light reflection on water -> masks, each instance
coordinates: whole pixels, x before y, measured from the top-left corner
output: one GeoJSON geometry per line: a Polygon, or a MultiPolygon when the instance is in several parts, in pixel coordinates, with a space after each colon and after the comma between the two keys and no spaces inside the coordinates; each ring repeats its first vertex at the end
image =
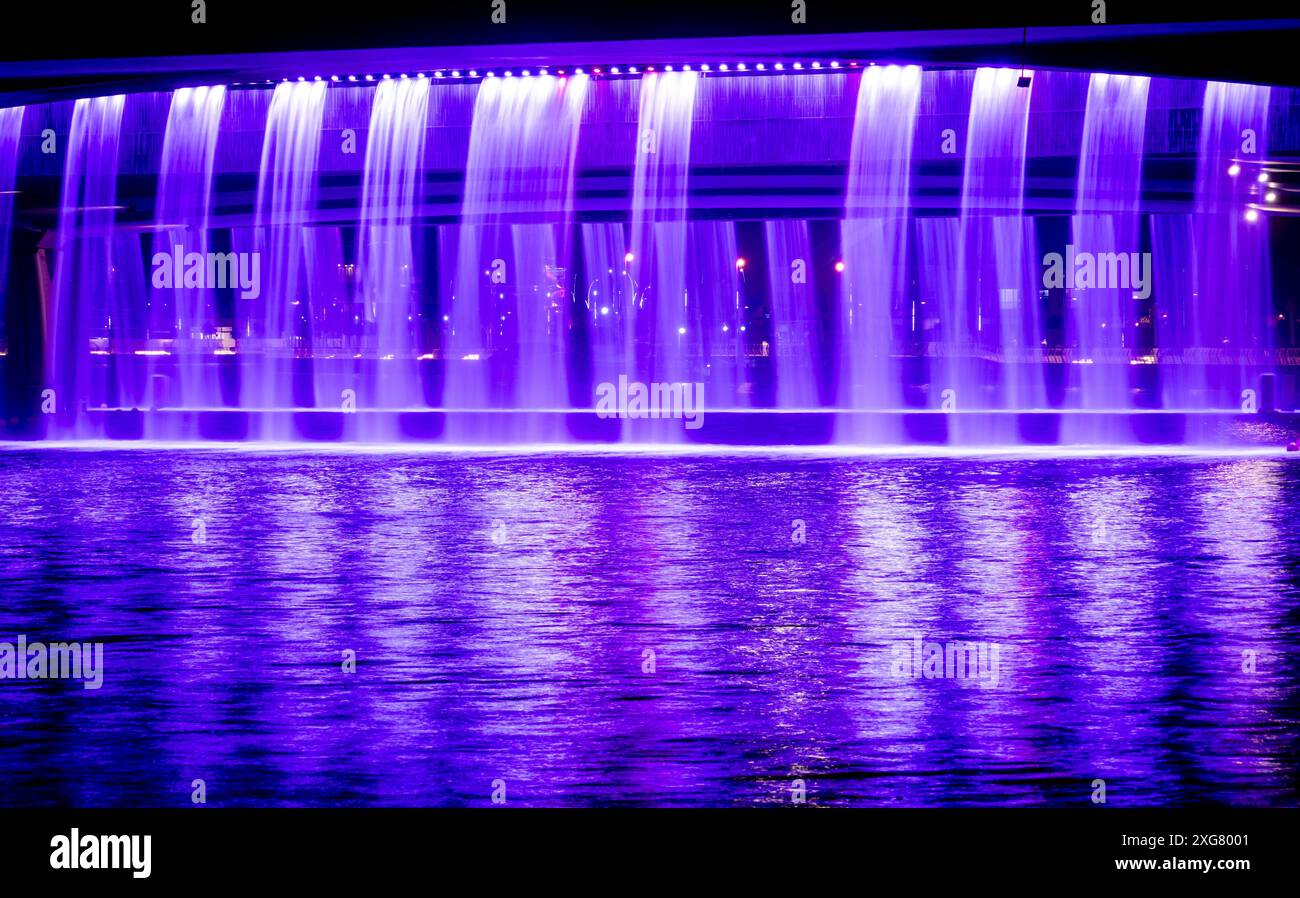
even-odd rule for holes
{"type": "Polygon", "coordinates": [[[1297,803],[1297,668],[1300,537],[1300,468],[1284,458],[1098,458],[1094,459],[514,456],[31,451],[0,455],[0,639],[105,640],[105,686],[94,692],[68,682],[0,681],[0,804],[187,805],[193,778],[206,780],[210,804],[488,804],[493,779],[507,780],[509,804],[779,804],[801,777],[815,805],[1088,804],[1092,779],[1104,778],[1111,805],[1210,802],[1293,805],[1297,803]],[[891,676],[891,646],[914,638],[995,642],[1002,647],[998,686],[891,676]],[[355,675],[340,670],[345,649],[360,659],[355,675]],[[1242,672],[1242,651],[1256,652],[1256,673],[1242,672]],[[804,522],[806,543],[792,542],[796,519],[804,522]]]}

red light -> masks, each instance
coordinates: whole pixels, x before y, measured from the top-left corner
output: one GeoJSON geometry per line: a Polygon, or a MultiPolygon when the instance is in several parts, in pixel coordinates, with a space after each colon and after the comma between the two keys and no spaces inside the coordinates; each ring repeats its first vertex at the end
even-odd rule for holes
{"type": "Polygon", "coordinates": [[[737,269],[744,269],[747,261],[743,258],[737,258],[736,265],[737,269]]]}
{"type": "Polygon", "coordinates": [[[845,269],[845,264],[841,261],[837,261],[834,266],[836,273],[842,273],[845,269]]]}

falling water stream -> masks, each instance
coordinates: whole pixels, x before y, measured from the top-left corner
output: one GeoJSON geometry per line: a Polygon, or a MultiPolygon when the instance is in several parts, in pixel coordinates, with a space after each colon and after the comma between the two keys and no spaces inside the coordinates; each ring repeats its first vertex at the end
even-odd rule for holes
{"type": "MultiPolygon", "coordinates": [[[[570,248],[576,148],[589,77],[582,75],[563,77],[546,75],[527,78],[489,78],[480,86],[475,103],[459,235],[445,406],[454,409],[554,410],[568,405],[567,345],[570,248]]],[[[451,429],[455,439],[490,439],[501,423],[485,416],[475,419],[456,418],[451,429]]],[[[556,440],[563,435],[555,419],[529,416],[515,435],[529,440],[556,440]]]]}
{"type": "MultiPolygon", "coordinates": [[[[1072,236],[1075,258],[1100,260],[1110,254],[1133,254],[1141,251],[1138,209],[1140,203],[1149,77],[1095,73],[1090,77],[1080,153],[1072,236]]],[[[1133,346],[1132,331],[1136,317],[1133,302],[1134,286],[1108,284],[1067,289],[1073,340],[1078,355],[1073,360],[1078,391],[1077,406],[1086,409],[1126,409],[1131,407],[1125,352],[1133,346]]],[[[1082,284],[1082,266],[1076,264],[1074,284],[1082,284]]],[[[1095,269],[1099,282],[1101,267],[1095,269]]]]}
{"type": "MultiPolygon", "coordinates": [[[[162,150],[155,217],[154,252],[172,256],[210,252],[209,220],[215,153],[226,94],[224,86],[177,89],[172,96],[162,150]]],[[[229,348],[218,339],[214,291],[208,283],[188,287],[181,277],[171,288],[153,288],[148,330],[152,334],[175,333],[177,353],[167,357],[148,356],[150,381],[159,378],[171,388],[158,388],[156,397],[165,403],[203,408],[221,406],[217,366],[211,363],[213,354],[229,348]]]]}
{"type": "MultiPolygon", "coordinates": [[[[920,66],[871,67],[860,76],[842,227],[842,253],[845,267],[840,304],[840,374],[838,405],[855,410],[897,409],[902,406],[901,380],[893,323],[902,304],[907,252],[909,189],[916,112],[921,86],[920,66]]],[[[843,442],[895,442],[898,437],[890,420],[874,416],[848,419],[837,436],[843,442]]]]}
{"type": "Polygon", "coordinates": [[[104,288],[115,283],[114,233],[119,135],[125,99],[124,95],[76,100],[68,136],[57,234],[56,267],[53,281],[54,299],[50,327],[51,338],[46,357],[47,379],[59,409],[58,431],[70,435],[89,435],[87,421],[77,413],[80,406],[116,405],[114,356],[87,354],[92,345],[105,352],[124,322],[121,314],[114,325],[115,291],[104,288]]]}
{"type": "Polygon", "coordinates": [[[374,351],[377,357],[374,404],[386,408],[406,408],[418,405],[421,394],[417,358],[420,353],[418,307],[414,280],[416,268],[412,229],[422,172],[430,92],[428,79],[385,80],[374,93],[365,153],[361,210],[362,231],[358,265],[365,319],[375,332],[374,351]]]}
{"type": "MultiPolygon", "coordinates": [[[[592,438],[654,443],[701,439],[674,422],[586,421],[604,383],[701,383],[708,410],[733,413],[733,435],[768,411],[832,411],[824,438],[848,445],[932,441],[960,444],[1017,443],[1026,415],[1056,416],[1062,443],[1126,443],[1135,439],[1132,411],[1233,410],[1274,364],[1268,229],[1270,104],[1295,101],[1275,88],[1213,82],[1180,86],[1135,75],[1036,73],[993,67],[923,72],[920,66],[873,65],[848,73],[747,79],[664,70],[625,79],[534,73],[451,86],[415,76],[335,90],[326,82],[284,82],[268,93],[191,86],[157,97],[168,113],[154,145],[158,186],[141,222],[134,194],[118,199],[144,152],[133,142],[119,172],[119,135],[152,107],[118,95],[69,103],[57,221],[41,243],[52,284],[37,317],[14,305],[15,257],[0,258],[0,355],[52,392],[9,401],[14,408],[54,407],[38,432],[67,437],[131,434],[111,413],[144,410],[141,437],[191,439],[198,423],[236,438],[401,440],[421,415],[420,434],[453,443],[553,443],[592,438]],[[256,254],[261,278],[255,296],[209,283],[151,284],[146,259],[191,254],[256,254]],[[1143,180],[1147,152],[1196,154],[1189,203],[1169,204],[1143,180]],[[1094,257],[1092,281],[1050,286],[1043,267],[1050,256],[1094,257]],[[1099,280],[1107,260],[1151,253],[1150,284],[1099,280]],[[789,142],[790,166],[752,170],[770,181],[751,191],[745,164],[778,158],[772,141],[789,142]],[[46,328],[41,357],[13,345],[12,323],[29,334],[33,316],[46,328]],[[1147,131],[1173,108],[1198,115],[1195,131],[1147,131]],[[799,206],[843,190],[842,218],[799,206]],[[361,133],[356,162],[327,135],[361,133]],[[320,415],[357,410],[353,424],[320,415]],[[764,186],[796,181],[804,194],[764,186]]],[[[25,167],[22,107],[0,110],[0,239],[12,248],[25,167]]]]}
{"type": "Polygon", "coordinates": [[[317,174],[326,88],[323,82],[281,84],[276,87],[268,113],[258,180],[255,223],[255,251],[262,253],[262,296],[240,308],[244,325],[239,331],[259,339],[261,352],[254,354],[243,370],[243,401],[246,406],[266,408],[315,407],[317,400],[312,356],[311,301],[305,277],[304,233],[316,204],[317,174]]]}

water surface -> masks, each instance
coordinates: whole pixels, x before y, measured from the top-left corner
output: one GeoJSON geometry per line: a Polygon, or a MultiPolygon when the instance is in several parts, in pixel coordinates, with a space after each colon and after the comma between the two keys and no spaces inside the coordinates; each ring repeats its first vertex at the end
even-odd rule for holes
{"type": "Polygon", "coordinates": [[[105,683],[96,691],[68,681],[0,680],[0,805],[186,805],[200,777],[211,805],[487,805],[499,779],[511,805],[742,805],[790,803],[797,779],[813,805],[1087,805],[1098,778],[1112,806],[1208,802],[1297,805],[1300,469],[1291,458],[957,458],[404,454],[28,450],[0,451],[0,639],[104,641],[105,683]],[[998,682],[896,676],[892,647],[922,641],[974,641],[999,646],[998,682]]]}

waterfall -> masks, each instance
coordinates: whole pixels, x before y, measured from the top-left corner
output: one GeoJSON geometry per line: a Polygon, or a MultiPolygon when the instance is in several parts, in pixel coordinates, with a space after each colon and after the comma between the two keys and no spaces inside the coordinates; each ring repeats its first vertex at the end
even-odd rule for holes
{"type": "Polygon", "coordinates": [[[625,324],[628,375],[635,380],[673,382],[693,379],[688,363],[688,341],[695,336],[690,333],[686,279],[688,182],[692,123],[699,80],[696,72],[646,73],[640,81],[631,218],[633,255],[629,269],[638,298],[625,324]]]}
{"type": "Polygon", "coordinates": [[[408,408],[422,403],[416,357],[420,354],[418,311],[414,286],[416,268],[411,223],[414,217],[421,180],[430,91],[428,78],[383,81],[376,90],[371,108],[362,179],[361,228],[358,267],[367,327],[374,328],[376,353],[375,404],[383,408],[408,408]]]}
{"type": "Polygon", "coordinates": [[[0,355],[7,356],[9,349],[8,321],[10,313],[8,301],[8,274],[10,235],[15,195],[15,186],[24,111],[25,107],[17,106],[0,109],[0,355]]]}
{"type": "MultiPolygon", "coordinates": [[[[209,219],[215,151],[226,95],[225,86],[176,89],[172,95],[164,138],[155,210],[154,252],[173,257],[177,252],[206,254],[210,250],[209,219]]],[[[152,288],[149,327],[150,334],[175,333],[174,356],[165,360],[149,356],[149,379],[168,377],[167,372],[174,371],[178,383],[166,393],[166,404],[199,407],[220,406],[220,393],[213,353],[228,348],[218,340],[218,322],[211,285],[185,286],[179,276],[174,288],[152,288]]]]}
{"type": "Polygon", "coordinates": [[[526,72],[393,77],[362,86],[324,80],[197,87],[0,110],[0,356],[6,433],[125,439],[441,440],[452,445],[586,442],[834,442],[844,445],[1123,444],[1213,440],[1276,364],[1282,402],[1295,391],[1283,293],[1274,296],[1270,263],[1282,267],[1293,202],[1296,92],[1262,86],[1103,74],[841,63],[836,73],[756,67],[752,71],[526,72]],[[703,384],[706,430],[686,429],[673,409],[601,405],[622,377],[655,404],[675,401],[667,384],[703,384]],[[226,282],[231,257],[239,274],[257,269],[257,290],[226,282]],[[159,258],[184,267],[161,274],[159,258]]]}
{"type": "Polygon", "coordinates": [[[961,273],[958,309],[961,345],[950,349],[977,363],[966,368],[955,383],[959,408],[1041,408],[1045,402],[1041,366],[1036,360],[1040,335],[1035,261],[1027,255],[1023,212],[1026,147],[1031,88],[1017,86],[1021,72],[1011,69],[980,68],[976,73],[971,97],[962,190],[958,269],[961,273]],[[995,353],[1002,359],[1000,375],[978,360],[972,351],[995,353]],[[1034,362],[1025,358],[1026,352],[1033,352],[1034,362]]]}
{"type": "Polygon", "coordinates": [[[1257,388],[1253,374],[1264,368],[1263,353],[1271,348],[1269,321],[1272,305],[1265,220],[1248,219],[1249,205],[1261,204],[1269,176],[1261,161],[1267,158],[1267,126],[1270,89],[1264,86],[1211,82],[1206,85],[1202,112],[1195,200],[1196,281],[1190,302],[1192,324],[1186,356],[1191,392],[1174,398],[1182,406],[1233,408],[1240,404],[1242,390],[1257,388]],[[1228,351],[1233,361],[1216,365],[1217,352],[1228,351]]]}
{"type": "MultiPolygon", "coordinates": [[[[48,387],[54,390],[59,411],[58,430],[67,434],[88,435],[86,423],[78,412],[83,408],[117,404],[113,355],[91,355],[93,340],[96,353],[108,353],[123,319],[114,320],[113,286],[116,280],[113,235],[116,207],[119,136],[125,97],[118,95],[76,100],[67,138],[56,246],[56,260],[46,373],[48,387]]],[[[138,266],[137,259],[121,259],[122,265],[138,266]]]]}
{"type": "MultiPolygon", "coordinates": [[[[268,113],[259,169],[255,222],[257,251],[261,253],[262,295],[253,301],[238,300],[246,322],[240,333],[255,332],[257,352],[243,370],[242,406],[248,408],[312,407],[316,405],[312,343],[312,305],[304,272],[304,231],[316,206],[317,172],[326,87],[323,82],[282,83],[275,88],[268,113]]],[[[321,397],[333,406],[338,397],[321,397]]]]}
{"type": "MultiPolygon", "coordinates": [[[[853,130],[841,240],[845,268],[841,289],[838,406],[854,410],[896,409],[902,405],[901,376],[895,353],[894,319],[900,317],[906,268],[909,191],[914,126],[921,82],[921,68],[917,66],[869,67],[860,78],[853,130]]],[[[876,425],[855,418],[837,431],[841,441],[893,441],[898,436],[885,424],[876,425]]]]}
{"type": "MultiPolygon", "coordinates": [[[[537,75],[519,78],[488,78],[480,85],[475,101],[461,214],[444,407],[459,409],[505,408],[519,410],[555,409],[567,405],[568,266],[577,140],[589,78],[584,75],[561,77],[537,75]]],[[[563,435],[548,424],[527,417],[528,433],[512,432],[523,439],[550,441],[563,435]]],[[[478,439],[492,434],[473,428],[448,431],[453,439],[478,439]]]]}
{"type": "MultiPolygon", "coordinates": [[[[1088,253],[1093,260],[1102,260],[1108,254],[1140,253],[1139,212],[1149,78],[1095,73],[1090,77],[1079,157],[1075,215],[1072,220],[1072,238],[1075,254],[1088,253]]],[[[1129,353],[1133,345],[1132,332],[1135,319],[1132,287],[1107,285],[1067,290],[1075,380],[1079,407],[1090,410],[1129,409],[1129,353]]]]}

